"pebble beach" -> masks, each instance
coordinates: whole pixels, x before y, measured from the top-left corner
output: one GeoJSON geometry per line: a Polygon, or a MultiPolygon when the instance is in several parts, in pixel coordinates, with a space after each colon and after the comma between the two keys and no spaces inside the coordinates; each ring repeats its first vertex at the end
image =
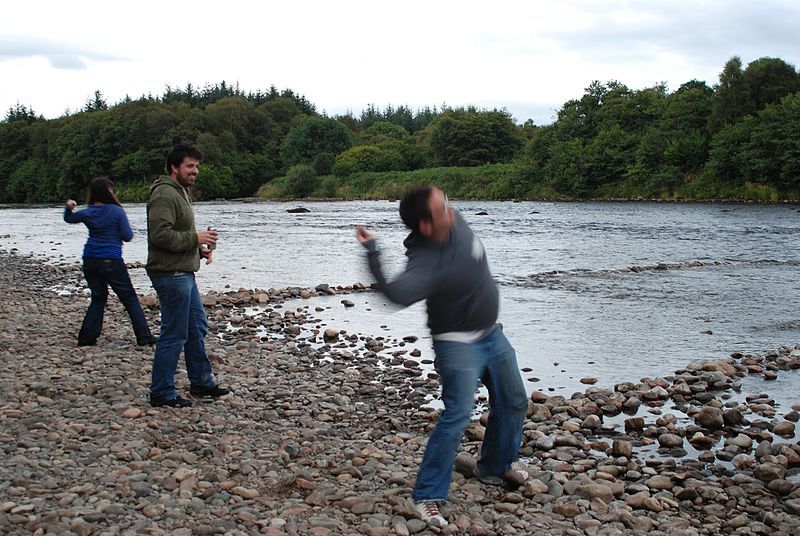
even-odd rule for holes
{"type": "MultiPolygon", "coordinates": [[[[513,489],[481,483],[472,473],[486,422],[484,410],[469,427],[456,462],[449,503],[442,510],[450,525],[432,528],[417,518],[408,500],[428,434],[436,422],[438,381],[429,361],[421,358],[417,337],[395,338],[330,329],[320,324],[312,308],[287,308],[284,302],[324,294],[341,295],[344,307],[356,292],[373,292],[364,284],[336,287],[234,290],[204,294],[210,330],[206,343],[219,382],[234,394],[212,402],[196,401],[192,408],[150,408],[147,397],[153,348],[136,346],[127,315],[115,297],[110,297],[102,335],[95,346],[79,348],[75,337],[87,305],[79,264],[56,264],[0,250],[0,458],[0,534],[75,535],[325,535],[356,534],[375,536],[419,534],[522,535],[620,535],[800,534],[800,446],[796,424],[800,418],[800,394],[791,406],[777,405],[767,392],[743,393],[742,378],[761,376],[768,391],[769,380],[800,370],[800,346],[766,349],[760,354],[734,353],[724,360],[691,362],[668,377],[627,379],[612,386],[595,386],[588,377],[586,390],[569,396],[532,392],[518,466],[529,475],[513,489]]],[[[153,293],[140,297],[149,322],[158,333],[158,304],[153,293]]],[[[175,380],[180,396],[188,396],[188,382],[182,362],[175,380]]]]}

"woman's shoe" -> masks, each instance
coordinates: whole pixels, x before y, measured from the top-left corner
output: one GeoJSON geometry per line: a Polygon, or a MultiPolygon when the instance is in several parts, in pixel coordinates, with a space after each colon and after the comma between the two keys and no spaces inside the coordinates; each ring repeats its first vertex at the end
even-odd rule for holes
{"type": "Polygon", "coordinates": [[[157,341],[157,338],[151,335],[145,338],[137,339],[137,345],[140,346],[150,346],[154,345],[157,341]]]}

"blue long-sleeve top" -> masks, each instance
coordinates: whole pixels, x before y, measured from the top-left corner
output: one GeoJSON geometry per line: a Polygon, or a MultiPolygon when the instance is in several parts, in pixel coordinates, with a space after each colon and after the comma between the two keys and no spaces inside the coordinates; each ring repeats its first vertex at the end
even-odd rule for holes
{"type": "Polygon", "coordinates": [[[84,247],[83,257],[110,259],[122,259],[122,241],[129,242],[133,237],[133,231],[123,208],[115,204],[104,204],[102,205],[91,205],[79,211],[74,212],[66,206],[63,217],[65,222],[73,224],[84,223],[89,231],[89,237],[84,247]]]}

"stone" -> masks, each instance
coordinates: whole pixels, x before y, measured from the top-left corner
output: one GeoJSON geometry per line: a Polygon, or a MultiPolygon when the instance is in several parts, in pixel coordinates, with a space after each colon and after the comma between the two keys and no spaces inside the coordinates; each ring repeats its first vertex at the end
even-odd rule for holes
{"type": "Polygon", "coordinates": [[[625,503],[634,509],[640,509],[644,508],[645,500],[650,498],[650,493],[646,491],[641,491],[625,497],[625,503]]]}
{"type": "Polygon", "coordinates": [[[657,475],[652,477],[645,481],[645,485],[652,489],[661,490],[671,490],[673,486],[672,480],[669,476],[661,475],[657,475]]]}
{"type": "Polygon", "coordinates": [[[683,438],[675,434],[666,433],[662,434],[658,437],[658,441],[661,446],[667,448],[678,447],[683,445],[683,438]]]}
{"type": "Polygon", "coordinates": [[[721,429],[724,425],[724,421],[722,413],[720,409],[712,406],[703,406],[694,417],[698,425],[708,430],[714,430],[721,429]]]}
{"type": "Polygon", "coordinates": [[[732,445],[737,447],[741,449],[748,450],[752,447],[752,437],[740,433],[734,437],[727,438],[725,441],[725,445],[732,445]]]}
{"type": "Polygon", "coordinates": [[[538,494],[547,494],[549,489],[547,484],[538,479],[534,478],[529,478],[531,479],[526,480],[523,486],[522,491],[523,495],[527,497],[532,497],[538,494]]]}
{"type": "Polygon", "coordinates": [[[783,479],[775,479],[769,482],[767,488],[774,493],[781,495],[787,495],[792,492],[795,488],[795,484],[788,480],[783,479]]]}
{"type": "Polygon", "coordinates": [[[644,428],[644,417],[633,417],[625,420],[624,424],[626,432],[641,432],[644,428]]]}
{"type": "Polygon", "coordinates": [[[140,417],[142,414],[142,410],[138,408],[133,407],[127,409],[123,412],[121,416],[124,418],[133,419],[140,417]]]}
{"type": "Polygon", "coordinates": [[[737,409],[727,409],[723,411],[723,421],[726,426],[740,426],[743,421],[743,415],[741,411],[737,409]]]}
{"type": "Polygon", "coordinates": [[[622,457],[631,458],[633,451],[633,447],[631,442],[626,440],[618,439],[614,439],[612,443],[612,455],[618,457],[622,457]]]}
{"type": "Polygon", "coordinates": [[[769,462],[757,464],[753,471],[753,476],[765,482],[770,482],[777,479],[783,479],[786,473],[786,468],[778,464],[769,462]]]}
{"type": "Polygon", "coordinates": [[[475,458],[468,454],[461,451],[456,457],[454,466],[454,470],[459,473],[468,478],[472,477],[477,475],[477,464],[475,458]]]}
{"type": "Polygon", "coordinates": [[[243,487],[241,486],[236,486],[231,489],[231,493],[242,497],[246,499],[253,499],[259,496],[259,492],[257,490],[243,487]]]}
{"type": "Polygon", "coordinates": [[[339,335],[339,331],[329,328],[324,331],[323,336],[325,340],[334,340],[338,339],[339,335]]]}
{"type": "Polygon", "coordinates": [[[576,503],[572,502],[563,502],[557,504],[553,506],[553,512],[568,518],[573,518],[581,513],[581,509],[576,503]]]}
{"type": "Polygon", "coordinates": [[[601,425],[601,421],[599,416],[591,414],[587,416],[582,423],[581,427],[591,430],[597,430],[601,425]]]}
{"type": "Polygon", "coordinates": [[[788,421],[782,421],[773,426],[772,432],[777,435],[788,437],[793,437],[795,433],[795,423],[788,421]]]}
{"type": "Polygon", "coordinates": [[[611,502],[614,498],[614,494],[610,487],[599,483],[593,483],[584,485],[578,487],[575,492],[575,495],[591,500],[596,498],[607,504],[611,502]]]}

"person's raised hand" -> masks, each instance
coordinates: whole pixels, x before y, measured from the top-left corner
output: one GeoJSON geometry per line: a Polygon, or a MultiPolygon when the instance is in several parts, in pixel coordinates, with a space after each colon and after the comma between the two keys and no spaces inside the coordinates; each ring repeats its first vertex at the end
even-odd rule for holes
{"type": "Polygon", "coordinates": [[[74,210],[77,205],[76,201],[72,200],[74,199],[69,199],[67,200],[66,201],[66,207],[70,210],[74,210]]]}
{"type": "Polygon", "coordinates": [[[213,260],[213,250],[208,249],[204,248],[200,248],[200,253],[201,257],[206,259],[206,265],[212,264],[213,260]]]}
{"type": "Polygon", "coordinates": [[[358,241],[362,244],[374,239],[374,234],[369,231],[361,225],[356,225],[356,237],[358,241]]]}

